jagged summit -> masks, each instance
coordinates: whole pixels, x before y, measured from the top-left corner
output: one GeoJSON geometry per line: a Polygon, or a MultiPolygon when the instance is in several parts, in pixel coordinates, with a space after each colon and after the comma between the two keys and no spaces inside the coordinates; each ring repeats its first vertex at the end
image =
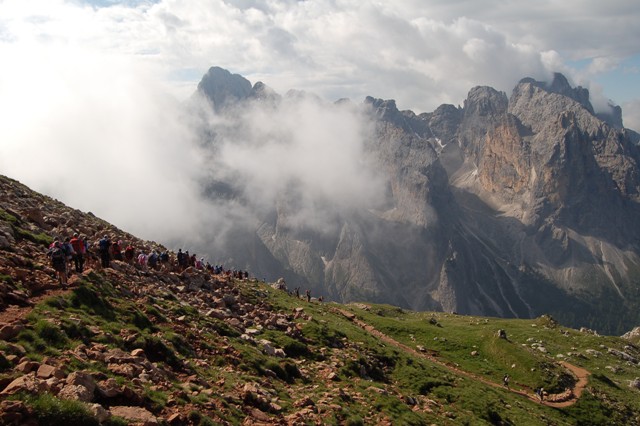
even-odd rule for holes
{"type": "Polygon", "coordinates": [[[252,92],[251,82],[240,75],[231,73],[227,70],[216,66],[209,69],[198,85],[197,91],[205,95],[211,101],[213,106],[216,111],[220,111],[225,107],[233,104],[240,100],[246,99],[252,92]]]}

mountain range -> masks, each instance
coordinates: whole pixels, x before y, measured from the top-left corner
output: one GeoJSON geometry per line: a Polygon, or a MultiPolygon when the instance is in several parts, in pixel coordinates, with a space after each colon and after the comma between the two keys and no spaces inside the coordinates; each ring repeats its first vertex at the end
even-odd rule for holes
{"type": "MultiPolygon", "coordinates": [[[[314,201],[327,226],[318,227],[309,211],[299,208],[306,195],[293,183],[282,190],[271,205],[257,207],[248,202],[242,179],[219,175],[201,183],[208,197],[241,203],[257,218],[248,226],[244,223],[227,231],[231,241],[223,247],[229,259],[270,280],[282,276],[293,287],[309,288],[313,294],[341,302],[360,301],[387,303],[416,310],[434,310],[472,315],[531,318],[547,313],[568,326],[593,328],[601,332],[619,334],[640,323],[640,244],[640,167],[639,134],[623,126],[621,108],[612,105],[606,114],[594,111],[587,88],[572,87],[563,75],[555,73],[549,83],[524,77],[509,95],[486,86],[472,87],[462,106],[442,105],[432,112],[418,114],[397,108],[395,101],[367,97],[360,105],[344,99],[328,106],[335,111],[355,111],[370,123],[363,137],[363,162],[376,171],[380,190],[370,203],[344,205],[341,200],[314,201]]],[[[243,77],[213,66],[199,83],[193,99],[205,100],[206,107],[193,115],[213,114],[218,120],[201,124],[202,146],[217,154],[232,128],[235,133],[243,124],[228,124],[248,110],[269,111],[300,99],[322,102],[309,93],[292,91],[282,96],[261,82],[253,84],[243,77]]]]}

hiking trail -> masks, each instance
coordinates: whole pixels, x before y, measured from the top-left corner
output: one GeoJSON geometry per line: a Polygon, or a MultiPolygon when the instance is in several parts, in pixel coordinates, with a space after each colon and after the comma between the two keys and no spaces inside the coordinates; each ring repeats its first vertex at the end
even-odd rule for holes
{"type": "MultiPolygon", "coordinates": [[[[567,390],[571,392],[564,401],[557,401],[545,400],[541,402],[535,393],[526,390],[513,388],[513,387],[506,388],[503,384],[494,382],[477,374],[463,370],[452,364],[442,361],[432,354],[428,352],[422,352],[415,349],[398,341],[376,329],[369,324],[359,319],[351,312],[338,308],[334,308],[335,312],[340,314],[375,337],[383,341],[415,356],[424,358],[452,372],[493,387],[503,389],[522,396],[530,400],[550,407],[561,408],[570,406],[574,404],[578,401],[587,385],[590,372],[582,368],[564,361],[558,363],[564,368],[571,372],[577,379],[576,384],[571,388],[567,390]]],[[[551,394],[547,397],[552,399],[555,395],[551,394]]]]}

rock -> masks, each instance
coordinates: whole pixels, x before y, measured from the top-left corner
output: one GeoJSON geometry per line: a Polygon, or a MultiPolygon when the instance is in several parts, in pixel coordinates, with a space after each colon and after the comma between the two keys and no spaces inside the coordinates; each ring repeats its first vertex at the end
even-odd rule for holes
{"type": "Polygon", "coordinates": [[[0,424],[5,425],[23,425],[25,420],[29,416],[28,409],[23,401],[17,401],[5,400],[0,403],[0,424]]]}
{"type": "Polygon", "coordinates": [[[507,334],[505,330],[501,329],[499,329],[497,333],[497,335],[499,338],[507,340],[507,334]]]}
{"type": "Polygon", "coordinates": [[[132,422],[140,422],[145,426],[158,425],[158,419],[149,411],[142,407],[130,406],[114,406],[110,407],[110,411],[111,415],[121,417],[132,422]]]}
{"type": "Polygon", "coordinates": [[[60,379],[65,377],[64,372],[56,367],[45,364],[41,364],[36,373],[36,377],[43,379],[47,379],[53,377],[60,379]]]}
{"type": "Polygon", "coordinates": [[[90,404],[89,409],[94,416],[98,421],[101,424],[105,422],[110,419],[111,415],[111,413],[106,409],[99,404],[95,403],[97,404],[90,404]]]}
{"type": "Polygon", "coordinates": [[[252,408],[250,412],[251,417],[252,417],[257,420],[263,422],[267,422],[271,421],[269,415],[257,408],[252,408]]]}
{"type": "Polygon", "coordinates": [[[631,380],[629,385],[631,388],[640,389],[640,378],[638,377],[637,377],[633,380],[631,380]]]}
{"type": "Polygon", "coordinates": [[[23,361],[14,368],[15,371],[27,374],[37,370],[38,369],[40,365],[38,362],[32,361],[23,361]]]}
{"type": "Polygon", "coordinates": [[[172,426],[180,426],[184,424],[185,424],[185,420],[182,414],[180,413],[174,413],[167,418],[167,423],[172,426]]]}
{"type": "Polygon", "coordinates": [[[44,391],[48,390],[47,384],[43,381],[35,377],[35,375],[29,374],[17,378],[10,383],[0,394],[5,395],[10,395],[21,392],[32,393],[32,394],[44,392],[44,391]]]}
{"type": "Polygon", "coordinates": [[[638,359],[629,354],[628,353],[609,348],[608,353],[626,361],[636,364],[638,363],[638,359]]]}
{"type": "Polygon", "coordinates": [[[138,349],[134,349],[131,353],[132,356],[136,357],[140,357],[145,358],[146,356],[144,350],[140,348],[136,348],[138,349]]]}
{"type": "Polygon", "coordinates": [[[0,340],[10,340],[16,337],[25,327],[21,324],[5,324],[0,327],[0,340]]]}
{"type": "Polygon", "coordinates": [[[57,396],[61,399],[74,400],[86,402],[91,402],[94,397],[94,393],[86,387],[81,385],[67,384],[62,389],[57,396]]]}
{"type": "Polygon", "coordinates": [[[92,394],[96,387],[95,379],[89,374],[81,371],[77,371],[71,373],[67,376],[66,383],[70,385],[77,385],[82,386],[88,389],[92,394]]]}
{"type": "Polygon", "coordinates": [[[640,326],[634,328],[630,331],[622,335],[621,337],[627,340],[630,340],[635,341],[640,340],[640,326]]]}

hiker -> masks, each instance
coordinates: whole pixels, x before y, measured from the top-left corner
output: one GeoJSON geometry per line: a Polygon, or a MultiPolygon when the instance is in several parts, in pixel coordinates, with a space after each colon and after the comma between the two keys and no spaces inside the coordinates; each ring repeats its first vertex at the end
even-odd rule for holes
{"type": "Polygon", "coordinates": [[[155,270],[157,269],[158,261],[158,257],[157,253],[154,249],[149,255],[147,259],[147,263],[151,269],[155,270]]]}
{"type": "Polygon", "coordinates": [[[134,261],[135,253],[135,248],[130,244],[129,243],[125,249],[124,254],[124,256],[125,262],[131,265],[134,261]]]}
{"type": "Polygon", "coordinates": [[[47,256],[51,258],[52,267],[56,272],[59,282],[63,286],[67,286],[66,265],[66,256],[61,244],[56,238],[52,244],[47,252],[47,256]]]}
{"type": "Polygon", "coordinates": [[[544,388],[542,387],[538,388],[537,387],[536,391],[535,391],[541,403],[543,402],[544,398],[544,388]]]}
{"type": "Polygon", "coordinates": [[[509,381],[510,379],[508,374],[505,374],[503,378],[503,384],[508,390],[509,388],[509,381]]]}
{"type": "Polygon", "coordinates": [[[66,261],[65,264],[66,270],[66,274],[69,275],[70,268],[74,255],[74,250],[70,242],[70,238],[66,237],[63,244],[62,243],[62,248],[65,254],[66,261]]]}
{"type": "Polygon", "coordinates": [[[84,246],[84,258],[85,262],[89,268],[97,268],[99,264],[98,258],[91,248],[92,246],[85,236],[83,236],[84,246]]]}
{"type": "Polygon", "coordinates": [[[161,253],[159,258],[160,260],[161,268],[164,272],[168,270],[168,266],[170,262],[170,257],[169,252],[166,250],[161,253]]]}
{"type": "Polygon", "coordinates": [[[310,302],[311,298],[310,290],[308,289],[307,288],[306,293],[307,302],[310,302]]]}
{"type": "Polygon", "coordinates": [[[111,257],[115,260],[123,261],[124,260],[122,255],[121,246],[121,241],[114,241],[111,247],[111,257]]]}
{"type": "Polygon", "coordinates": [[[83,272],[84,264],[84,257],[86,250],[85,244],[83,238],[79,237],[78,233],[74,233],[73,238],[69,241],[72,247],[74,252],[73,257],[75,269],[76,272],[81,273],[83,272]]]}
{"type": "Polygon", "coordinates": [[[111,243],[109,239],[108,235],[104,235],[104,237],[98,241],[98,246],[100,255],[101,263],[102,268],[106,268],[110,267],[110,255],[111,243]]]}
{"type": "Polygon", "coordinates": [[[137,258],[138,264],[143,268],[141,269],[145,269],[147,268],[147,264],[148,256],[142,251],[141,251],[138,256],[137,258]]]}
{"type": "Polygon", "coordinates": [[[204,259],[202,256],[200,259],[196,261],[195,266],[196,269],[201,270],[204,268],[204,259]]]}
{"type": "Polygon", "coordinates": [[[188,250],[187,249],[184,253],[183,257],[183,261],[181,265],[182,270],[186,269],[189,267],[190,259],[190,255],[188,250]]]}

